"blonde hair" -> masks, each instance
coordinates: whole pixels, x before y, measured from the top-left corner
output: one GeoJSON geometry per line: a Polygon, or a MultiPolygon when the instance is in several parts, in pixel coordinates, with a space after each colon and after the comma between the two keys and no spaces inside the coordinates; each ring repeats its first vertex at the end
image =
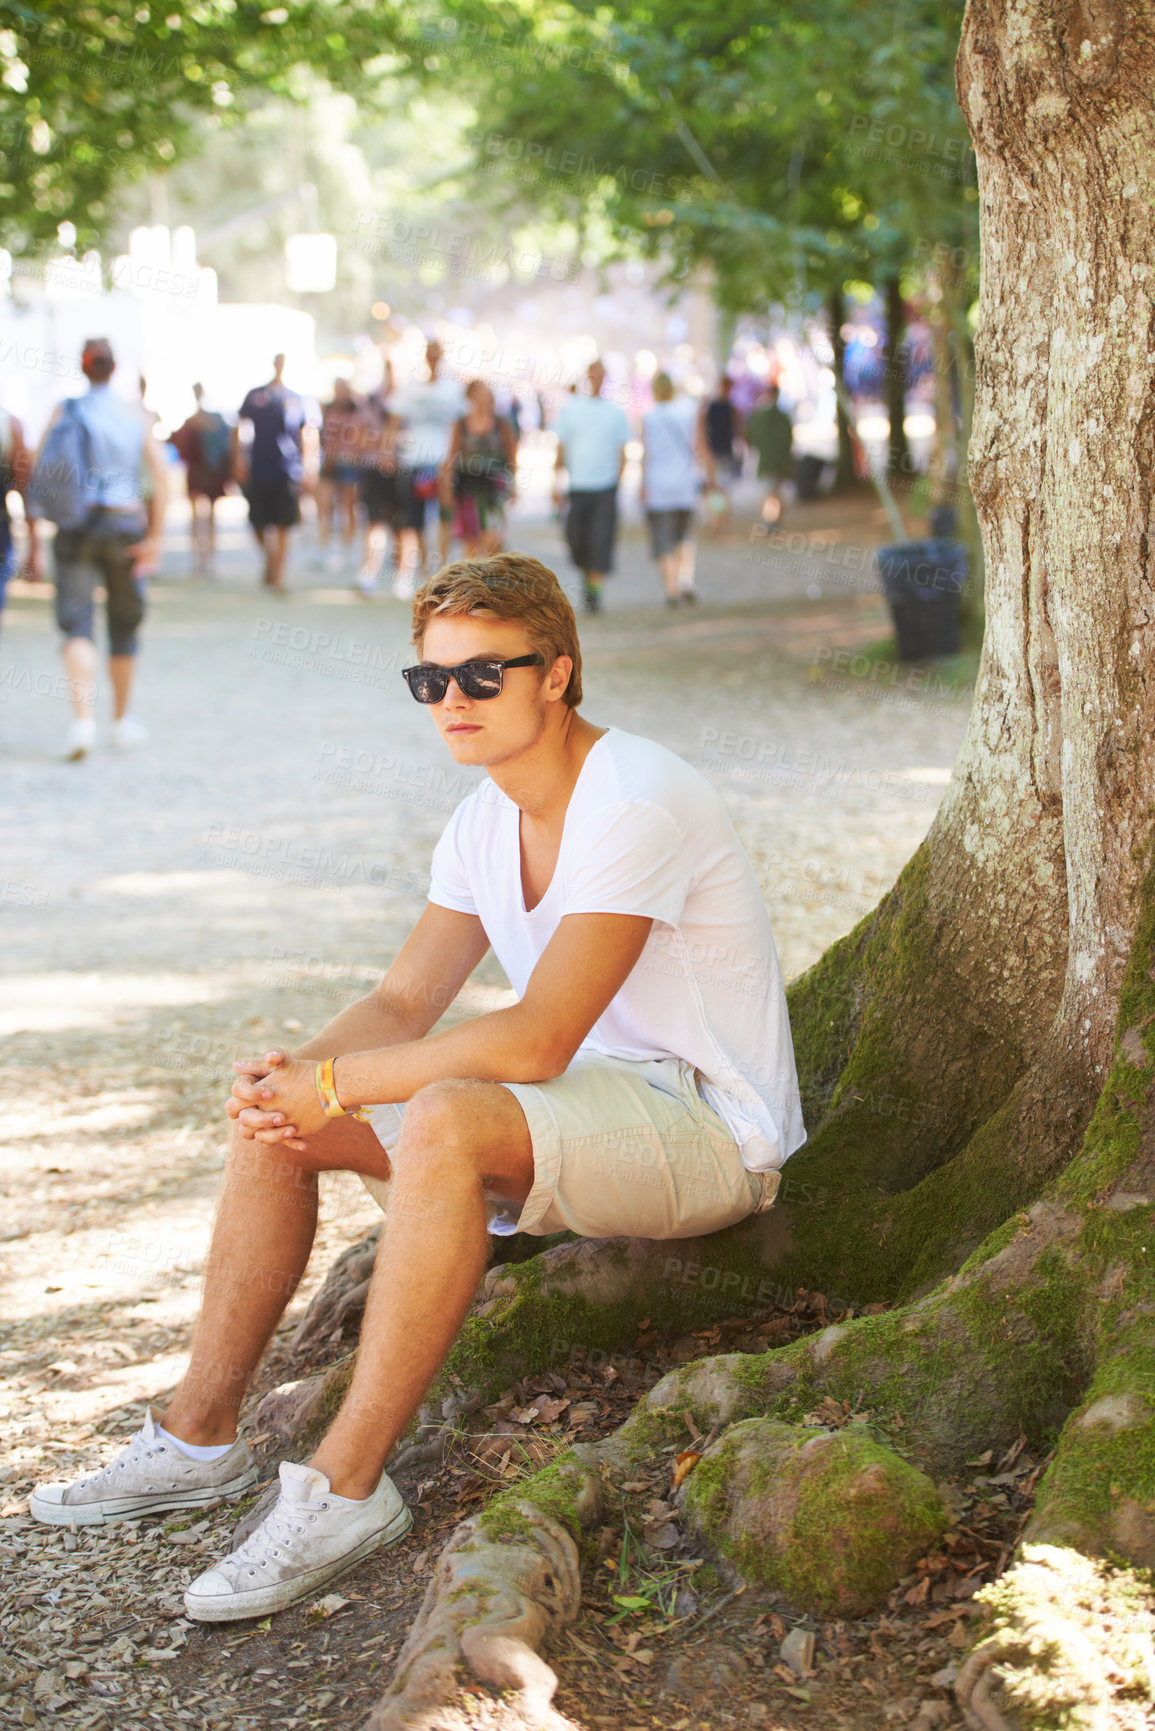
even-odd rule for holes
{"type": "Polygon", "coordinates": [[[419,588],[412,602],[412,641],[420,655],[427,623],[434,617],[472,614],[484,619],[515,620],[523,625],[534,650],[543,656],[546,671],[562,654],[572,659],[572,667],[562,701],[575,709],[582,697],[581,654],[574,611],[555,573],[531,555],[504,552],[483,560],[458,560],[442,568],[419,588]]]}

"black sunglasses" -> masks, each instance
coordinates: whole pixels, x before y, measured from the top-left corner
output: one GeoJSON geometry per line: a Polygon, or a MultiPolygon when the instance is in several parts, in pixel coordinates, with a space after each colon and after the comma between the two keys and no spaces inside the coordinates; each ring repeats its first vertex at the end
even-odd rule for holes
{"type": "Polygon", "coordinates": [[[415,700],[424,704],[437,704],[445,698],[451,678],[455,680],[463,695],[473,700],[487,700],[498,696],[503,688],[504,669],[543,665],[545,659],[539,654],[530,654],[505,660],[471,660],[454,667],[445,667],[435,664],[423,663],[403,669],[402,674],[415,700]]]}

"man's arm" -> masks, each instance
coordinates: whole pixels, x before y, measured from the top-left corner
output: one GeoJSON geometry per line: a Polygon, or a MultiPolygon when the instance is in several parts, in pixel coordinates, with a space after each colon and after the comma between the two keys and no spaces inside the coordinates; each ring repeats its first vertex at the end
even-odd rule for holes
{"type": "MultiPolygon", "coordinates": [[[[316,1061],[357,1050],[388,1048],[423,1039],[454,999],[489,947],[479,918],[429,903],[380,984],[369,995],[346,1008],[292,1054],[270,1053],[261,1058],[236,1063],[240,1075],[227,1104],[228,1115],[236,1120],[245,1108],[259,1103],[267,1113],[275,1109],[262,1105],[263,1080],[286,1062],[308,1061],[310,1075],[316,1061]]],[[[253,1114],[240,1125],[247,1134],[258,1119],[253,1114]]],[[[284,1139],[278,1129],[275,1140],[284,1139]]]]}
{"type": "MultiPolygon", "coordinates": [[[[624,983],[641,954],[653,923],[649,917],[593,913],[565,916],[540,959],[520,1002],[425,1038],[419,1036],[383,1049],[345,1050],[333,1072],[339,1100],[347,1111],[358,1105],[406,1101],[423,1086],[451,1077],[514,1083],[542,1081],[562,1074],[591,1028],[624,983]]],[[[259,1084],[259,1097],[247,1083],[235,1084],[229,1112],[261,1140],[286,1140],[315,1133],[324,1123],[314,1084],[315,1058],[329,1053],[303,1049],[299,1061],[280,1066],[259,1084]],[[284,1128],[270,1129],[263,1120],[279,1112],[286,1121],[284,1128]],[[249,1104],[259,1104],[259,1112],[244,1114],[249,1104]]],[[[441,1012],[436,1005],[428,1005],[429,1027],[441,1012]]],[[[414,1002],[413,981],[406,984],[407,1001],[414,1002]]]]}
{"type": "Polygon", "coordinates": [[[134,576],[151,575],[160,563],[164,520],[167,506],[168,486],[167,470],[160,451],[160,447],[150,428],[145,428],[143,454],[151,479],[151,489],[147,502],[147,526],[145,538],[131,549],[135,556],[133,571],[134,576]]]}
{"type": "Polygon", "coordinates": [[[363,1049],[389,1048],[423,1039],[449,1007],[488,949],[488,940],[479,918],[429,903],[380,984],[367,996],[336,1016],[292,1056],[313,1061],[363,1049]]]}

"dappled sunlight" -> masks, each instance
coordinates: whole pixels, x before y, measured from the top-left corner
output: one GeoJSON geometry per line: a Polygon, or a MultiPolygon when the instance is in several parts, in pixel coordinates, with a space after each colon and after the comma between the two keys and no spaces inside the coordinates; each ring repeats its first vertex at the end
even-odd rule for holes
{"type": "Polygon", "coordinates": [[[0,1009],[0,1036],[38,1031],[49,1032],[75,1028],[106,1028],[121,1013],[162,1006],[219,1002],[234,986],[223,974],[146,972],[128,974],[99,972],[80,974],[46,972],[6,976],[4,983],[4,1002],[0,1009]]]}
{"type": "Polygon", "coordinates": [[[50,1100],[25,1108],[7,1109],[0,1124],[0,1149],[27,1137],[58,1136],[80,1131],[88,1132],[135,1128],[145,1124],[165,1099],[161,1090],[149,1089],[102,1093],[93,1103],[56,1103],[50,1100]]]}

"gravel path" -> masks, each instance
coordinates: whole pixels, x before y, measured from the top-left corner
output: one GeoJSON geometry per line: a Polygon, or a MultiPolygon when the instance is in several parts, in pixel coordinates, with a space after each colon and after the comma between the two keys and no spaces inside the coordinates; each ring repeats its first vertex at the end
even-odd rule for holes
{"type": "MultiPolygon", "coordinates": [[[[158,1651],[173,1659],[189,1632],[178,1615],[180,1588],[218,1544],[224,1517],[187,1539],[160,1530],[76,1536],[35,1527],[23,1513],[31,1481],[104,1461],[181,1371],[222,1154],[218,1125],[232,1057],[315,1027],[377,979],[422,906],[432,843],[473,778],[442,758],[427,718],[405,693],[397,671],[409,659],[406,606],[385,597],[365,603],[334,577],[318,577],[304,539],[284,601],[255,590],[253,552],[232,503],[217,583],[186,581],[187,542],[178,513],[146,630],[137,706],[153,741],[130,757],[101,750],[80,766],[58,761],[68,717],[45,594],[15,584],[0,640],[0,794],[7,847],[0,872],[3,1226],[4,1401],[0,1543],[6,1597],[0,1616],[0,1724],[347,1724],[319,1661],[283,1674],[303,1684],[295,1714],[234,1704],[206,1709],[171,1699],[158,1651]]],[[[701,552],[699,608],[666,611],[637,525],[628,527],[605,615],[582,624],[587,717],[660,738],[722,786],[764,886],[787,976],[799,973],[876,902],[928,828],[966,724],[967,689],[944,675],[937,692],[853,676],[852,656],[888,631],[884,607],[861,572],[864,550],[885,537],[874,511],[821,507],[773,546],[744,532],[701,552]]],[[[292,1314],[298,1316],[334,1255],[378,1217],[356,1183],[338,1178],[325,1185],[321,1245],[292,1314]]],[[[512,541],[565,571],[555,525],[529,517],[512,541]]],[[[489,957],[461,999],[464,1013],[502,1003],[508,988],[489,957]]],[[[410,1540],[409,1577],[416,1593],[427,1564],[410,1540]]]]}

